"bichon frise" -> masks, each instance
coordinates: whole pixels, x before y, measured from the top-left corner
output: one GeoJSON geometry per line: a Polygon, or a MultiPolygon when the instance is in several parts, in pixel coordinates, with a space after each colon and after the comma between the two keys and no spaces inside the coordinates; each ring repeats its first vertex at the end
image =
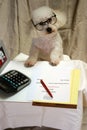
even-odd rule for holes
{"type": "Polygon", "coordinates": [[[63,57],[63,50],[62,43],[62,39],[58,31],[58,28],[62,27],[65,23],[66,22],[66,18],[64,14],[59,11],[58,10],[56,14],[55,11],[47,6],[42,6],[44,7],[41,7],[33,11],[31,16],[32,20],[33,28],[33,34],[32,43],[30,51],[29,57],[25,62],[25,66],[27,66],[27,67],[35,65],[35,64],[39,58],[40,59],[46,60],[50,62],[50,64],[55,65],[57,65],[63,57]]]}

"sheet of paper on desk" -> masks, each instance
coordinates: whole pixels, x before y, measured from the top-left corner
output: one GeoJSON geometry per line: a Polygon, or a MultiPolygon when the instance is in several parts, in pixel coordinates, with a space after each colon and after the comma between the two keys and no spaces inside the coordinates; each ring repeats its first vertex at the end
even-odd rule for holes
{"type": "MultiPolygon", "coordinates": [[[[74,66],[71,62],[71,66],[70,63],[68,62],[69,63],[65,62],[61,62],[58,66],[53,66],[49,64],[49,62],[43,61],[39,62],[33,67],[31,68],[33,68],[31,74],[32,72],[31,76],[32,75],[31,77],[32,81],[30,85],[31,89],[31,97],[29,95],[29,91],[27,95],[27,100],[28,98],[32,98],[30,99],[33,100],[36,96],[37,94],[38,96],[37,91],[39,92],[38,89],[39,85],[41,86],[40,81],[41,78],[42,80],[43,78],[44,82],[48,83],[48,81],[51,81],[52,86],[58,85],[57,84],[58,81],[56,80],[61,80],[61,76],[62,78],[63,79],[66,75],[69,76],[69,73],[68,75],[66,74],[71,72],[68,70],[70,70],[75,67],[74,66]],[[64,74],[64,76],[62,76],[62,71],[64,74]],[[68,63],[70,66],[68,67],[67,68],[68,63]],[[62,69],[62,67],[64,68],[66,69],[62,69]],[[57,72],[60,71],[60,73],[57,72]]],[[[40,87],[39,90],[41,89],[40,88],[43,90],[45,91],[43,92],[47,94],[44,89],[43,87],[40,87]]],[[[68,83],[69,83],[69,81],[65,81],[68,83]]],[[[53,87],[53,88],[57,89],[54,87],[53,87]]],[[[69,80],[69,77],[68,78],[69,80]]]]}

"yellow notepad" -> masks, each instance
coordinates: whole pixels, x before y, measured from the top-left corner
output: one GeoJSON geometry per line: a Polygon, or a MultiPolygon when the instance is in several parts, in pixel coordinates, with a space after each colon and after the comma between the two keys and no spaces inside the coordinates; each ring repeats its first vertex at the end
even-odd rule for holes
{"type": "Polygon", "coordinates": [[[77,105],[78,99],[78,92],[80,84],[80,70],[79,69],[75,69],[72,71],[71,77],[71,81],[70,85],[71,83],[70,89],[71,87],[71,91],[70,94],[71,92],[70,97],[70,104],[74,104],[77,105]]]}
{"type": "MultiPolygon", "coordinates": [[[[71,108],[77,108],[78,98],[78,92],[80,84],[80,73],[81,73],[79,69],[73,69],[72,71],[71,69],[70,76],[70,81],[69,79],[70,85],[67,80],[66,82],[62,81],[61,82],[61,86],[63,86],[63,90],[62,88],[60,93],[61,93],[60,97],[61,96],[63,96],[62,93],[64,93],[65,98],[67,99],[65,101],[63,98],[61,102],[61,99],[57,101],[57,97],[58,99],[59,97],[58,98],[59,94],[58,95],[57,92],[54,93],[57,94],[57,95],[55,99],[53,100],[54,99],[50,100],[49,99],[47,100],[41,98],[40,100],[40,96],[34,100],[33,100],[32,104],[34,105],[41,106],[56,107],[71,108]],[[63,84],[64,86],[63,82],[65,83],[66,87],[64,88],[63,84]],[[66,91],[66,93],[65,93],[62,91],[66,91]],[[69,97],[69,101],[68,98],[66,98],[67,97],[69,97]],[[67,92],[66,90],[67,88],[67,92]]],[[[59,90],[54,90],[57,91],[59,90]]],[[[67,79],[68,81],[68,78],[67,79]]]]}

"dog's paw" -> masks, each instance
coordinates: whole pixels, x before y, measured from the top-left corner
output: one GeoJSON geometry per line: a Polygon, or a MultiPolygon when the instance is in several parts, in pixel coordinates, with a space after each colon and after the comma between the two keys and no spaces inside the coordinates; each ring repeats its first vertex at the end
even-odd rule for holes
{"type": "Polygon", "coordinates": [[[27,67],[31,67],[35,65],[36,61],[32,60],[28,60],[24,62],[26,63],[24,65],[27,67]]]}
{"type": "Polygon", "coordinates": [[[50,63],[50,64],[54,66],[58,65],[63,58],[61,57],[63,56],[58,56],[60,57],[52,57],[50,63]]]}
{"type": "Polygon", "coordinates": [[[58,60],[54,61],[52,61],[49,63],[53,66],[54,66],[58,65],[60,61],[58,60]]]}

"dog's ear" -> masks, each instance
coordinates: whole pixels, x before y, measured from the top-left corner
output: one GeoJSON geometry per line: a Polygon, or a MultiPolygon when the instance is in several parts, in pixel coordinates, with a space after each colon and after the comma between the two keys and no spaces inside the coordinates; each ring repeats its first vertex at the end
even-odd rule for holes
{"type": "Polygon", "coordinates": [[[57,19],[57,23],[56,23],[58,28],[60,28],[65,25],[67,18],[66,20],[66,16],[65,13],[58,10],[53,10],[53,11],[56,15],[57,19]]]}

